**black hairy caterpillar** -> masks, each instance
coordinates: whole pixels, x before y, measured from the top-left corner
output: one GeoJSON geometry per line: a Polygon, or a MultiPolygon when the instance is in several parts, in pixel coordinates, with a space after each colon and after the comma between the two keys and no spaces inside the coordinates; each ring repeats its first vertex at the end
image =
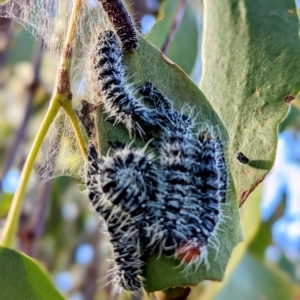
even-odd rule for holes
{"type": "Polygon", "coordinates": [[[192,232],[194,234],[186,241],[181,241],[180,245],[176,252],[177,257],[186,263],[192,263],[196,265],[203,261],[209,268],[209,263],[207,259],[207,246],[209,242],[213,246],[217,252],[220,246],[218,240],[215,236],[223,217],[221,205],[226,202],[227,182],[227,169],[224,154],[223,144],[220,139],[211,135],[212,134],[205,131],[199,134],[194,159],[195,164],[193,170],[194,186],[190,204],[193,208],[195,213],[201,219],[201,223],[198,228],[192,232]]]}
{"type": "Polygon", "coordinates": [[[162,173],[162,186],[158,187],[157,197],[161,205],[160,225],[153,228],[151,244],[157,243],[161,251],[175,250],[175,257],[180,259],[185,263],[193,263],[205,261],[207,253],[206,246],[214,233],[220,220],[220,204],[226,200],[227,180],[227,171],[222,142],[217,138],[213,138],[208,132],[201,132],[197,138],[193,131],[194,123],[192,118],[175,110],[170,100],[157,91],[150,82],[146,82],[139,90],[146,100],[150,102],[164,117],[161,128],[160,157],[160,169],[162,173]]]}
{"type": "MultiPolygon", "coordinates": [[[[113,274],[113,282],[120,287],[130,291],[135,291],[141,288],[141,280],[143,268],[145,264],[142,257],[140,226],[147,221],[143,219],[144,198],[148,197],[143,190],[148,184],[139,183],[143,186],[137,187],[138,181],[135,186],[129,187],[131,182],[135,182],[134,178],[143,180],[147,175],[140,174],[133,167],[142,167],[143,164],[148,167],[147,162],[143,162],[146,157],[126,149],[118,151],[112,158],[108,157],[99,157],[94,145],[90,145],[88,152],[87,177],[87,185],[91,202],[96,210],[106,222],[107,227],[113,247],[115,266],[111,271],[113,274]],[[128,170],[132,171],[130,175],[126,171],[128,170]],[[143,203],[138,205],[139,201],[143,203]]],[[[153,177],[149,169],[148,170],[149,177],[153,177]]]]}
{"type": "Polygon", "coordinates": [[[135,149],[128,146],[124,146],[118,148],[113,156],[107,156],[101,157],[98,161],[98,171],[100,175],[98,181],[98,188],[102,193],[102,202],[114,205],[115,208],[127,213],[136,221],[141,223],[146,221],[152,212],[149,206],[150,201],[155,201],[158,182],[160,179],[160,175],[156,165],[152,161],[153,156],[150,154],[145,154],[145,149],[135,149]],[[147,215],[145,220],[145,211],[147,211],[147,215]]]}
{"type": "Polygon", "coordinates": [[[132,51],[138,48],[138,41],[135,29],[132,21],[121,0],[99,0],[108,16],[110,21],[113,25],[124,47],[128,50],[132,51]]]}
{"type": "Polygon", "coordinates": [[[141,137],[145,133],[144,128],[148,126],[152,126],[156,125],[157,119],[157,112],[149,109],[141,104],[134,96],[126,83],[126,80],[124,76],[125,69],[121,62],[123,54],[118,41],[115,35],[112,31],[105,31],[100,33],[96,47],[95,66],[100,91],[103,100],[101,102],[107,115],[109,120],[116,124],[122,123],[130,133],[138,133],[141,137]]]}
{"type": "Polygon", "coordinates": [[[160,137],[151,145],[157,148],[160,158],[159,163],[155,163],[153,156],[145,153],[145,149],[133,149],[129,146],[119,146],[112,157],[99,157],[93,145],[89,150],[89,162],[87,166],[87,184],[90,200],[108,224],[112,216],[123,219],[116,227],[108,227],[117,257],[121,257],[120,251],[124,248],[136,248],[132,253],[136,263],[132,260],[116,262],[118,284],[125,289],[136,290],[142,285],[137,283],[145,265],[144,260],[148,252],[158,250],[179,259],[186,266],[197,266],[203,262],[209,267],[207,244],[213,245],[217,251],[220,246],[215,236],[222,218],[221,204],[225,202],[227,189],[227,169],[222,141],[213,134],[213,130],[206,125],[197,135],[194,131],[194,119],[174,109],[172,102],[158,91],[149,81],[137,90],[151,106],[151,109],[142,104],[133,94],[126,84],[125,75],[125,68],[121,63],[122,51],[117,38],[112,31],[104,31],[99,36],[95,64],[101,97],[101,101],[108,120],[126,127],[130,134],[136,132],[142,137],[147,137],[150,130],[157,131],[160,137]],[[126,269],[128,280],[123,276],[126,269]],[[114,238],[118,235],[119,242],[114,238]]]}

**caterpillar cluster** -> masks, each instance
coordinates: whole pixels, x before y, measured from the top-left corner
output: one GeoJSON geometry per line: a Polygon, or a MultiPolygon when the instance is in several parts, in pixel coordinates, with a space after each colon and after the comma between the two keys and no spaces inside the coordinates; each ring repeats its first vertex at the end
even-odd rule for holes
{"type": "Polygon", "coordinates": [[[138,290],[142,284],[146,256],[154,251],[171,255],[187,268],[191,266],[195,267],[204,262],[208,268],[207,247],[209,242],[219,249],[218,240],[213,238],[221,220],[221,204],[226,201],[227,181],[227,169],[222,142],[207,128],[198,134],[194,133],[194,119],[176,110],[170,100],[159,92],[149,81],[137,89],[149,106],[149,107],[140,102],[126,85],[125,76],[125,68],[122,64],[122,50],[115,34],[111,31],[103,31],[99,36],[96,51],[95,69],[101,95],[101,103],[109,121],[126,127],[130,134],[137,134],[142,138],[146,138],[151,130],[158,132],[160,137],[149,141],[159,153],[158,163],[153,154],[146,153],[147,145],[142,149],[119,143],[114,144],[115,152],[113,156],[101,156],[97,151],[95,145],[91,144],[88,150],[87,177],[87,187],[92,204],[105,221],[107,225],[114,251],[114,282],[120,287],[130,291],[138,290]]]}
{"type": "Polygon", "coordinates": [[[161,127],[160,158],[160,170],[163,179],[158,185],[157,197],[161,203],[160,216],[161,223],[159,227],[154,227],[151,236],[151,244],[157,243],[161,251],[175,250],[175,258],[179,258],[185,263],[191,262],[195,263],[206,258],[206,246],[220,219],[220,204],[226,201],[227,179],[227,170],[221,141],[217,138],[213,138],[209,132],[201,132],[197,137],[193,132],[194,123],[193,119],[175,110],[170,100],[157,91],[150,82],[146,82],[139,90],[145,99],[163,115],[163,127],[161,127]]]}

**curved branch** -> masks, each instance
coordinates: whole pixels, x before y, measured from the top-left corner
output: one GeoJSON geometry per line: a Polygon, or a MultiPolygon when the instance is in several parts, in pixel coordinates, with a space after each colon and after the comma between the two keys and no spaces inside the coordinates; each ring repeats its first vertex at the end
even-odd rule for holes
{"type": "Polygon", "coordinates": [[[34,141],[30,152],[24,165],[18,187],[14,195],[7,219],[3,232],[2,240],[1,240],[0,245],[4,247],[13,247],[17,229],[20,214],[22,206],[22,201],[31,172],[39,150],[50,127],[58,113],[61,107],[63,107],[71,122],[84,159],[86,156],[86,151],[84,139],[80,129],[76,115],[71,104],[72,95],[70,91],[70,69],[72,54],[72,47],[75,37],[77,20],[82,6],[83,0],[77,0],[74,4],[67,33],[64,47],[61,58],[60,66],[57,77],[57,83],[56,92],[51,100],[50,105],[45,117],[34,141]]]}
{"type": "Polygon", "coordinates": [[[161,49],[161,50],[165,55],[168,50],[171,44],[180,25],[185,11],[186,5],[187,7],[188,0],[180,0],[174,17],[172,25],[165,42],[161,49]]]}

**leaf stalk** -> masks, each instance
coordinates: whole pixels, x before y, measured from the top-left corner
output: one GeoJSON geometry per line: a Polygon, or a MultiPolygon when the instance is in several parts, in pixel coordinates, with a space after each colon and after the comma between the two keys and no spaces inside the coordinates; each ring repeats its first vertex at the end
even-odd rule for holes
{"type": "Polygon", "coordinates": [[[0,246],[14,248],[14,243],[20,214],[22,207],[22,202],[26,189],[27,184],[37,156],[46,135],[51,125],[58,113],[61,107],[64,109],[70,120],[83,157],[86,159],[86,150],[84,138],[81,131],[76,114],[72,107],[72,94],[70,90],[70,72],[73,46],[76,33],[76,26],[82,5],[83,0],[77,0],[74,4],[66,37],[64,46],[61,57],[60,67],[57,76],[56,92],[50,101],[50,105],[40,128],[36,136],[22,171],[20,180],[16,191],[13,198],[3,232],[2,238],[0,242],[0,246]]]}

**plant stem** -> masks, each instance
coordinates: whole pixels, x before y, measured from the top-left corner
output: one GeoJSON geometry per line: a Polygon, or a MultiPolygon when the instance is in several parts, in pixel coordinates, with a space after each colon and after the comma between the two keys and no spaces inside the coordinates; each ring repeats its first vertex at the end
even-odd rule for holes
{"type": "Polygon", "coordinates": [[[73,109],[70,101],[64,101],[60,103],[63,108],[68,116],[72,125],[77,141],[78,142],[81,153],[84,159],[85,161],[86,159],[86,154],[87,154],[86,150],[85,141],[80,128],[77,117],[73,109]]]}
{"type": "Polygon", "coordinates": [[[76,0],[76,3],[75,1],[74,6],[71,14],[70,21],[66,37],[65,41],[65,45],[72,44],[75,36],[76,30],[77,21],[79,16],[80,11],[82,6],[83,0],[76,0]]]}
{"type": "Polygon", "coordinates": [[[61,106],[64,109],[70,120],[72,125],[83,156],[86,160],[86,149],[84,139],[78,123],[77,117],[71,105],[72,94],[70,90],[70,69],[73,49],[72,47],[76,32],[76,25],[82,4],[82,0],[77,0],[74,4],[70,19],[69,25],[61,58],[60,66],[57,77],[57,81],[56,92],[51,101],[50,105],[40,129],[34,141],[33,145],[25,163],[21,176],[18,187],[14,195],[3,233],[2,239],[0,245],[4,247],[13,247],[19,218],[22,205],[22,201],[26,188],[29,177],[39,150],[50,126],[54,120],[61,106]]]}
{"type": "Polygon", "coordinates": [[[23,168],[21,176],[18,187],[14,195],[8,215],[3,232],[2,241],[1,239],[0,245],[4,247],[14,247],[14,239],[17,229],[18,222],[20,213],[22,206],[22,201],[30,174],[32,170],[36,157],[48,130],[59,110],[60,106],[58,101],[52,101],[51,104],[38,133],[34,141],[33,145],[23,168]]]}
{"type": "Polygon", "coordinates": [[[165,55],[169,49],[170,46],[181,23],[185,10],[186,7],[188,3],[188,0],[180,0],[174,17],[172,25],[165,42],[161,49],[161,50],[165,55]]]}
{"type": "Polygon", "coordinates": [[[86,159],[86,150],[84,138],[81,131],[78,121],[77,117],[73,109],[71,104],[72,94],[70,88],[70,72],[71,62],[73,50],[73,43],[75,38],[76,32],[76,26],[79,16],[80,11],[82,4],[83,0],[77,0],[74,5],[73,10],[71,14],[70,21],[67,33],[61,58],[60,66],[58,74],[57,93],[62,95],[59,99],[60,103],[69,118],[71,123],[78,143],[82,154],[83,158],[86,159]]]}

